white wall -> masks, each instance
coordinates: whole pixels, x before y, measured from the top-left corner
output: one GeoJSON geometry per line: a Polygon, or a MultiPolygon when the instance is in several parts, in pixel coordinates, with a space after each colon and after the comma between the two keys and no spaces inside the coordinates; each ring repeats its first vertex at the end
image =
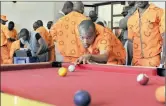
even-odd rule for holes
{"type": "Polygon", "coordinates": [[[54,19],[55,9],[54,10],[55,4],[54,2],[18,2],[14,4],[15,3],[9,2],[1,2],[1,14],[2,14],[7,16],[9,21],[11,20],[15,22],[16,24],[16,28],[19,32],[20,28],[26,28],[30,30],[32,30],[32,26],[35,21],[41,19],[44,23],[45,24],[49,21],[54,19]]]}
{"type": "MultiPolygon", "coordinates": [[[[54,18],[59,11],[60,10],[61,10],[64,3],[64,1],[62,2],[18,2],[14,4],[15,3],[9,2],[1,2],[1,14],[3,14],[7,16],[9,21],[11,20],[15,22],[16,24],[16,28],[18,31],[22,28],[28,28],[26,29],[32,30],[32,26],[34,22],[35,21],[39,19],[43,20],[45,26],[47,22],[51,20],[54,20],[54,18]]],[[[110,16],[110,10],[111,12],[110,6],[101,6],[99,9],[99,17],[100,17],[106,20],[107,22],[110,21],[111,17],[110,16]]],[[[162,8],[165,8],[165,3],[163,2],[153,2],[153,3],[162,8]]],[[[86,8],[85,10],[85,14],[88,15],[89,11],[94,8],[86,8]]],[[[85,4],[92,4],[97,3],[99,2],[82,2],[85,4]]],[[[116,10],[115,8],[115,10],[120,12],[121,10],[119,6],[116,10]]]]}
{"type": "Polygon", "coordinates": [[[165,9],[165,2],[161,2],[163,1],[159,2],[151,2],[149,3],[153,3],[157,6],[161,8],[165,9]]]}

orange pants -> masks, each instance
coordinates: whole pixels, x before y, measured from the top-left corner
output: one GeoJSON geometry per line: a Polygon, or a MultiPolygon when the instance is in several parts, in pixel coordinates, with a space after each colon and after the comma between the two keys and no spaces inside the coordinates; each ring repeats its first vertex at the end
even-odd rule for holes
{"type": "Polygon", "coordinates": [[[161,57],[160,55],[156,55],[156,56],[148,58],[143,58],[139,59],[133,58],[133,63],[132,61],[133,66],[145,66],[154,67],[158,67],[160,65],[161,57]]]}
{"type": "Polygon", "coordinates": [[[0,54],[1,58],[0,56],[1,60],[1,64],[12,64],[12,60],[10,58],[10,53],[9,55],[10,51],[7,46],[1,46],[0,49],[1,53],[0,54]]]}

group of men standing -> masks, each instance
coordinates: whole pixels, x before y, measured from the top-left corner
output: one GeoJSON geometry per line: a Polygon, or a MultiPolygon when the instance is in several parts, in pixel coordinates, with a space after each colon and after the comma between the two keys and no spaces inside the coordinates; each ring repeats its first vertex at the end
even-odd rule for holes
{"type": "MultiPolygon", "coordinates": [[[[129,60],[133,60],[128,64],[135,66],[147,66],[158,67],[162,63],[164,63],[164,55],[161,59],[162,45],[164,50],[166,48],[163,44],[163,39],[161,38],[165,36],[165,14],[164,10],[159,8],[152,4],[150,4],[146,1],[130,2],[128,9],[123,18],[120,22],[120,26],[123,30],[123,37],[122,41],[127,45],[127,53],[123,44],[113,33],[110,29],[106,27],[106,23],[102,20],[99,24],[96,19],[98,18],[94,12],[90,12],[90,18],[84,15],[84,7],[83,3],[79,1],[73,3],[67,0],[64,5],[62,11],[59,12],[54,22],[48,22],[49,32],[44,28],[41,20],[36,21],[33,25],[34,31],[33,33],[26,29],[22,29],[19,34],[20,42],[27,45],[33,51],[33,55],[41,57],[41,60],[46,61],[48,57],[46,56],[50,56],[49,59],[53,61],[55,60],[55,49],[54,42],[57,42],[57,47],[60,53],[63,57],[65,62],[74,62],[80,64],[81,62],[91,64],[111,64],[122,65],[126,64],[126,53],[131,54],[129,60]]],[[[6,47],[4,44],[8,44],[5,42],[2,44],[1,42],[1,48],[6,47]]],[[[1,26],[1,33],[5,34],[4,33],[1,26]]],[[[0,61],[5,64],[5,62],[0,61]]]]}

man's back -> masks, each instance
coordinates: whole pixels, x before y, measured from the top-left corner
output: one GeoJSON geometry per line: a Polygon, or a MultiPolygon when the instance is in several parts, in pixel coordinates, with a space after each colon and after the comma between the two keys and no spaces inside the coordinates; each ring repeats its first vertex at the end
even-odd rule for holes
{"type": "MultiPolygon", "coordinates": [[[[65,16],[58,21],[57,22],[57,23],[53,25],[50,32],[53,38],[57,43],[58,44],[57,46],[60,52],[64,57],[64,61],[68,62],[72,62],[77,61],[75,60],[86,53],[86,51],[84,47],[83,47],[81,42],[80,37],[78,30],[78,26],[83,20],[87,20],[90,18],[88,18],[82,14],[81,14],[77,12],[71,12],[71,13],[65,16]]],[[[111,31],[107,31],[109,30],[101,26],[97,25],[98,26],[96,30],[101,34],[100,38],[98,39],[99,41],[102,40],[102,35],[104,36],[106,33],[108,38],[109,40],[110,38],[108,36],[112,35],[111,31]],[[108,35],[107,32],[111,34],[108,35]]],[[[113,44],[112,46],[117,45],[117,47],[116,48],[119,48],[119,51],[122,49],[123,49],[122,52],[124,52],[120,56],[121,57],[126,57],[124,56],[123,56],[125,51],[124,50],[122,44],[118,44],[121,42],[113,35],[113,42],[111,44],[113,44]],[[115,44],[113,43],[114,42],[115,42],[115,44]]],[[[96,44],[94,45],[102,48],[104,49],[106,48],[101,45],[103,44],[96,44]]],[[[113,57],[114,57],[118,54],[118,57],[120,52],[116,53],[115,52],[113,57]]],[[[112,60],[109,60],[110,62],[114,60],[113,59],[112,57],[112,60]]],[[[119,64],[124,64],[123,62],[119,63],[119,64]]],[[[106,45],[109,48],[111,46],[106,45]]],[[[109,45],[110,43],[112,41],[109,41],[109,45]]],[[[117,49],[114,51],[117,52],[117,49]]],[[[122,58],[120,59],[124,60],[122,58]]],[[[114,63],[117,64],[118,64],[118,63],[114,63]]]]}

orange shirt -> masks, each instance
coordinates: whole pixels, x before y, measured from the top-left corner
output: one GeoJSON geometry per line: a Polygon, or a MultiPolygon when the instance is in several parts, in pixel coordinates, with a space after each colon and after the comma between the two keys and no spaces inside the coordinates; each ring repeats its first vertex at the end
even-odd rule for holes
{"type": "Polygon", "coordinates": [[[13,59],[13,55],[15,51],[20,49],[20,40],[17,40],[13,42],[10,49],[10,58],[13,59]]]}
{"type": "Polygon", "coordinates": [[[96,26],[96,32],[97,36],[94,43],[88,48],[88,50],[90,53],[91,54],[97,55],[98,54],[102,54],[103,52],[107,52],[111,55],[109,55],[109,60],[108,58],[107,64],[116,64],[120,65],[125,64],[125,60],[126,56],[125,50],[122,44],[119,40],[113,33],[109,28],[105,28],[99,25],[95,24],[96,26]]]}
{"type": "Polygon", "coordinates": [[[146,58],[153,57],[161,53],[162,47],[162,39],[161,34],[165,32],[165,19],[163,14],[165,14],[164,10],[155,6],[156,5],[151,4],[150,5],[146,11],[142,14],[141,18],[139,18],[139,15],[138,10],[129,18],[128,23],[128,38],[132,40],[133,40],[133,58],[146,58]]]}
{"type": "Polygon", "coordinates": [[[7,37],[8,39],[7,32],[7,27],[5,25],[1,24],[1,36],[0,34],[1,38],[1,46],[7,45],[7,37]]]}
{"type": "MultiPolygon", "coordinates": [[[[72,12],[60,19],[52,26],[50,31],[51,35],[53,38],[57,43],[58,50],[60,51],[61,55],[65,56],[64,57],[64,61],[67,62],[75,62],[77,58],[78,58],[83,55],[87,52],[82,45],[81,41],[80,40],[78,29],[78,25],[84,20],[90,19],[85,16],[77,12],[72,12]]],[[[103,27],[96,24],[96,29],[97,37],[94,43],[88,50],[89,53],[93,54],[97,54],[101,53],[106,50],[107,51],[110,53],[110,56],[108,60],[108,63],[117,64],[124,64],[125,60],[125,50],[120,42],[112,32],[106,28],[103,27]]]]}
{"type": "Polygon", "coordinates": [[[10,38],[17,39],[18,38],[17,35],[17,31],[14,29],[11,31],[7,29],[7,33],[10,38]]]}
{"type": "Polygon", "coordinates": [[[37,27],[36,32],[38,32],[40,34],[47,44],[49,43],[49,37],[48,39],[49,33],[45,27],[42,26],[38,28],[37,27]]]}

